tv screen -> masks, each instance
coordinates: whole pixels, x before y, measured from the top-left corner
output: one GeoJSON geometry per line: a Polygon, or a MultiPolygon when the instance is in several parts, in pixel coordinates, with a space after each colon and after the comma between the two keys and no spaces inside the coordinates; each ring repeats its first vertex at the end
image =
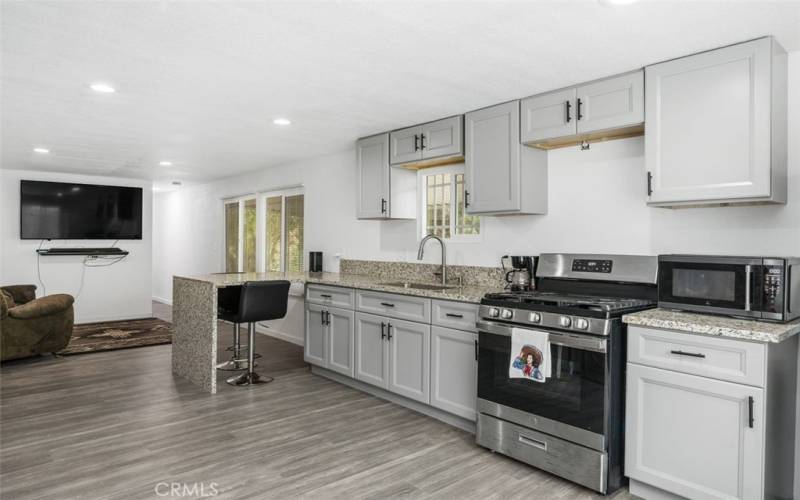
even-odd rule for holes
{"type": "Polygon", "coordinates": [[[20,233],[22,239],[142,239],[142,188],[21,180],[20,233]]]}

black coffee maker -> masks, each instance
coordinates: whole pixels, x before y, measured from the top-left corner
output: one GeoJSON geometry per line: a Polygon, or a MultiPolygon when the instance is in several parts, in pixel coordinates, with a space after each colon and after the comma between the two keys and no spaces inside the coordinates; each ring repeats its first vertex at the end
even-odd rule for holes
{"type": "Polygon", "coordinates": [[[534,284],[535,270],[538,258],[530,256],[510,256],[506,255],[501,258],[501,265],[505,273],[506,289],[513,291],[529,291],[535,288],[534,284]]]}

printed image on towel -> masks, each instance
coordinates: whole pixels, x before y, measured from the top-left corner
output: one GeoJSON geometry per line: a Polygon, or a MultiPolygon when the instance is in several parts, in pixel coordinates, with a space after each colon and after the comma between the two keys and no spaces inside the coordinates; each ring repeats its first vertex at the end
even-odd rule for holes
{"type": "Polygon", "coordinates": [[[547,332],[513,329],[509,373],[509,378],[524,378],[535,382],[544,383],[547,377],[551,376],[549,365],[549,340],[547,332]]]}
{"type": "Polygon", "coordinates": [[[543,358],[542,352],[536,347],[529,345],[524,345],[519,354],[515,359],[512,365],[513,369],[521,370],[523,377],[534,379],[538,381],[543,381],[544,378],[541,372],[540,368],[543,358]]]}

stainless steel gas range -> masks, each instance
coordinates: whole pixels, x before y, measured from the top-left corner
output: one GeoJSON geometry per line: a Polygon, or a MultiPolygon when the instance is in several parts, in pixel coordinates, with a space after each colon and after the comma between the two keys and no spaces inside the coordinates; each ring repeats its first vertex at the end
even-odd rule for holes
{"type": "Polygon", "coordinates": [[[611,493],[624,484],[623,465],[625,327],[621,320],[622,314],[655,307],[657,299],[657,258],[648,256],[567,254],[542,254],[536,273],[537,289],[533,291],[487,294],[480,306],[478,361],[478,415],[476,443],[603,493],[611,493]],[[550,373],[544,382],[509,376],[513,329],[548,332],[550,373]]]}

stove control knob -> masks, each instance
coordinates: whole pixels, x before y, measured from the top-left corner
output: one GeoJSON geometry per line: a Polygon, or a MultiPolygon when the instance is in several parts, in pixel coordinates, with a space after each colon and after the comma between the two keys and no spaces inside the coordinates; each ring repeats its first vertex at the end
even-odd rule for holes
{"type": "Polygon", "coordinates": [[[513,311],[512,311],[508,309],[503,309],[501,313],[501,318],[504,319],[511,319],[513,316],[513,311]]]}
{"type": "Polygon", "coordinates": [[[498,308],[495,308],[493,307],[489,309],[489,316],[492,317],[498,317],[500,314],[500,312],[498,308]]]}
{"type": "Polygon", "coordinates": [[[537,312],[531,312],[529,316],[529,321],[533,323],[537,323],[541,322],[541,314],[537,312]]]}
{"type": "Polygon", "coordinates": [[[589,324],[588,320],[587,320],[583,318],[577,318],[574,325],[576,329],[585,330],[588,328],[589,324]]]}
{"type": "Polygon", "coordinates": [[[567,316],[561,316],[559,319],[559,323],[562,327],[567,328],[571,326],[572,322],[571,318],[567,316]]]}

